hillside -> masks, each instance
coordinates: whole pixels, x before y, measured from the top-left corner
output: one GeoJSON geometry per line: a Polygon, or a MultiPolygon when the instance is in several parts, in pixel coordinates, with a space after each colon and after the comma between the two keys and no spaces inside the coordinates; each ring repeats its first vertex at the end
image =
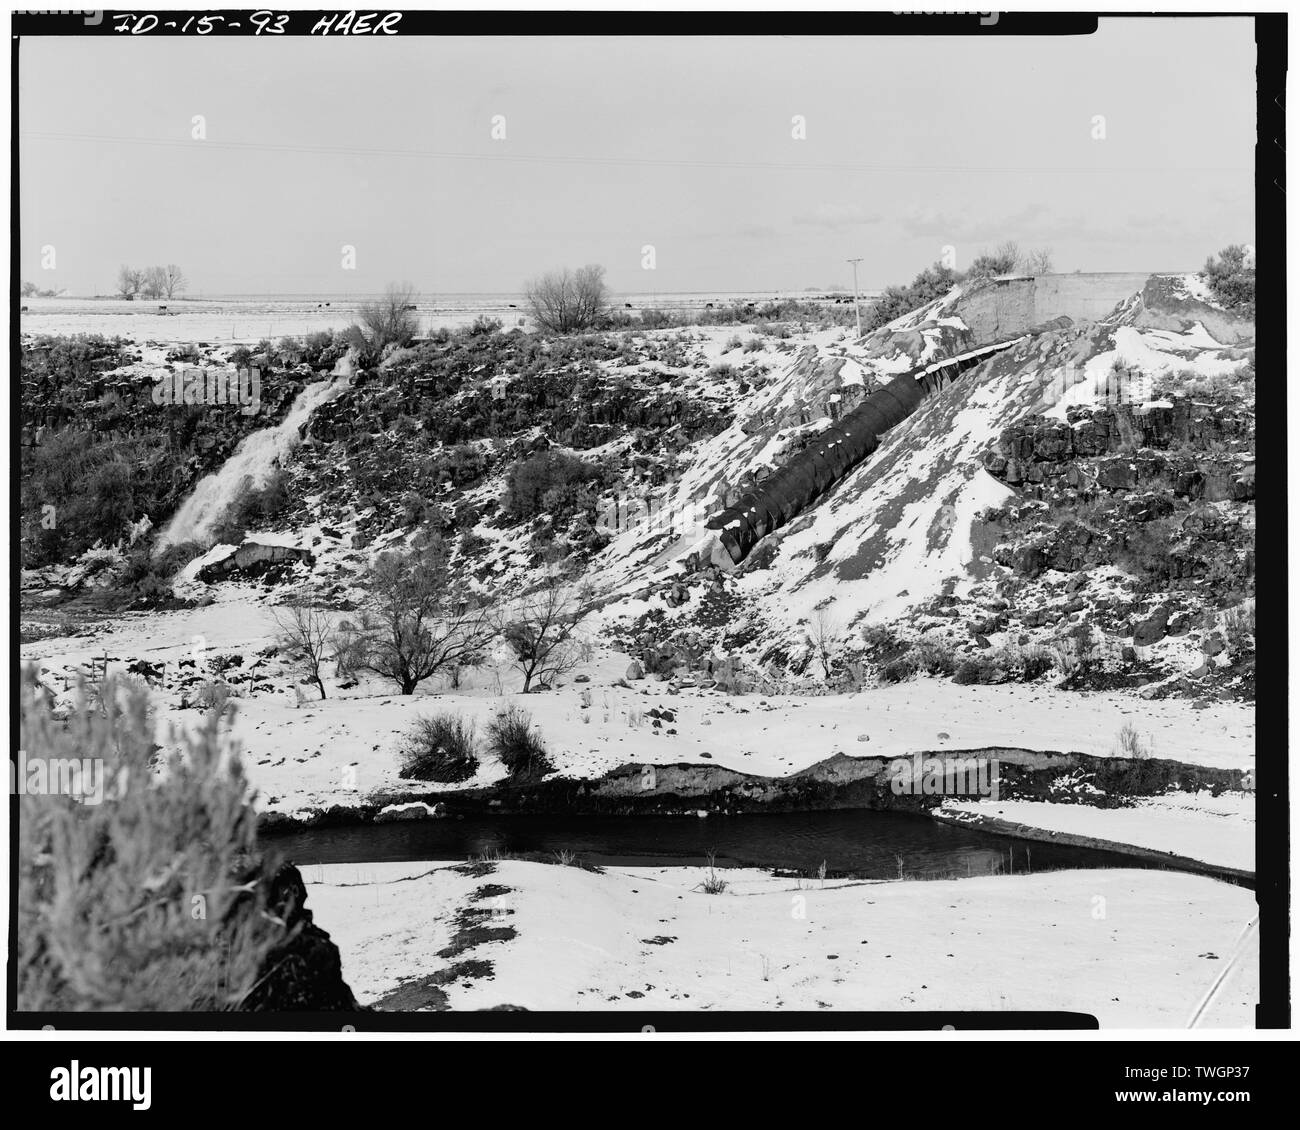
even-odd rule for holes
{"type": "MultiPolygon", "coordinates": [[[[1253,326],[1212,305],[1198,279],[1154,277],[1097,323],[1020,327],[1000,282],[977,281],[856,341],[843,331],[786,324],[626,332],[554,340],[471,329],[388,356],[379,369],[329,377],[333,354],[321,354],[323,384],[307,364],[267,376],[270,421],[199,484],[230,441],[189,440],[189,498],[175,487],[149,521],[166,527],[153,552],[167,545],[177,599],[209,600],[230,580],[260,581],[270,595],[303,590],[343,611],[359,605],[370,560],[382,548],[435,537],[448,546],[452,567],[488,596],[523,590],[548,563],[565,562],[591,583],[602,636],[654,672],[711,676],[716,668],[770,690],[849,689],[926,674],[985,684],[1052,676],[1073,689],[1139,687],[1144,695],[1253,696],[1253,326]],[[690,554],[711,536],[703,523],[891,378],[981,344],[967,323],[987,328],[995,304],[998,329],[1026,336],[930,397],[816,505],[764,539],[737,569],[689,568],[690,554]],[[253,544],[242,552],[210,545],[227,505],[253,544]],[[276,481],[275,507],[248,505],[248,492],[276,481]]],[[[24,584],[49,607],[66,607],[68,570],[29,571],[24,584]]],[[[108,374],[120,386],[147,381],[142,360],[108,374]]],[[[111,587],[115,549],[94,551],[101,584],[111,587]]]]}

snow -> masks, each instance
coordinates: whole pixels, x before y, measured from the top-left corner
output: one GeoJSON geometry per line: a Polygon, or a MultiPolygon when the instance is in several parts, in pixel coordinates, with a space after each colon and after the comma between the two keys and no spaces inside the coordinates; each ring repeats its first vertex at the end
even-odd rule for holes
{"type": "Polygon", "coordinates": [[[192,560],[183,567],[177,578],[176,584],[195,582],[200,571],[207,566],[224,560],[233,555],[238,550],[238,546],[226,543],[219,543],[214,545],[207,551],[192,560]]]}
{"type": "Polygon", "coordinates": [[[346,327],[355,317],[356,303],[335,302],[328,310],[314,302],[195,300],[191,299],[127,301],[118,299],[61,297],[50,299],[23,299],[28,310],[21,314],[21,332],[39,334],[103,334],[132,340],[174,343],[213,342],[248,344],[346,327]],[[161,304],[169,308],[164,312],[157,309],[161,304]]]}
{"type": "Polygon", "coordinates": [[[1219,305],[1207,283],[1198,274],[1190,273],[1178,277],[1176,281],[1190,298],[1214,306],[1219,305]]]}
{"type": "Polygon", "coordinates": [[[1084,364],[1081,378],[1064,392],[1058,400],[1044,411],[1044,415],[1064,421],[1069,406],[1088,406],[1103,402],[1114,365],[1138,370],[1145,376],[1188,370],[1199,376],[1227,375],[1248,363],[1239,356],[1224,356],[1225,347],[1211,338],[1198,321],[1189,331],[1182,333],[1156,329],[1141,329],[1126,325],[1115,328],[1112,339],[1113,348],[1095,353],[1084,364]]]}
{"type": "Polygon", "coordinates": [[[420,802],[409,802],[411,803],[386,805],[378,813],[379,818],[387,817],[418,818],[429,818],[437,815],[436,807],[420,802]]]}
{"type": "MultiPolygon", "coordinates": [[[[719,895],[703,893],[703,868],[609,868],[602,874],[557,865],[507,860],[479,879],[427,862],[332,865],[305,868],[309,909],[340,948],[343,975],[364,1004],[459,962],[491,962],[489,977],[466,970],[443,985],[449,1007],[462,1011],[511,1004],[534,1010],[1003,1010],[1069,1010],[1095,1016],[1104,1028],[1184,1027],[1255,910],[1253,892],[1198,876],[1150,870],[1087,870],[935,881],[865,882],[779,879],[753,869],[720,870],[729,887],[719,895]],[[488,928],[511,927],[517,936],[477,944],[456,958],[439,958],[457,908],[482,906],[488,928]],[[505,886],[507,892],[472,903],[470,893],[487,884],[505,886]]],[[[1258,958],[1250,948],[1201,1022],[1204,1028],[1250,1027],[1258,991],[1258,958]]]]}
{"type": "MultiPolygon", "coordinates": [[[[594,699],[589,711],[580,707],[576,688],[525,696],[473,693],[328,699],[300,711],[264,697],[244,703],[235,731],[252,750],[246,760],[254,785],[282,798],[281,805],[357,802],[342,784],[344,766],[360,761],[358,789],[397,788],[394,747],[398,736],[417,715],[450,709],[476,719],[480,733],[497,709],[515,703],[530,712],[563,774],[593,778],[624,764],[706,763],[753,774],[783,777],[838,753],[894,758],[917,752],[1009,746],[1111,755],[1120,726],[1131,717],[1155,734],[1160,756],[1201,764],[1237,767],[1253,761],[1254,712],[1229,702],[1199,713],[1180,701],[1161,702],[1161,719],[1150,718],[1148,702],[1123,696],[1058,694],[1023,686],[965,687],[943,680],[922,680],[847,696],[806,697],[733,698],[686,689],[672,696],[655,683],[643,690],[586,684],[594,699]],[[673,735],[635,719],[652,705],[676,710],[673,735]],[[258,764],[258,760],[288,750],[290,758],[275,770],[258,764]],[[868,744],[856,741],[860,732],[870,735],[868,744]]],[[[476,783],[500,778],[505,772],[489,760],[476,783]]],[[[613,664],[620,675],[628,657],[618,655],[613,664]]]]}
{"type": "Polygon", "coordinates": [[[306,538],[303,532],[264,531],[251,534],[246,541],[266,546],[273,546],[291,548],[306,548],[306,538]]]}
{"type": "Polygon", "coordinates": [[[1247,793],[1225,793],[1216,797],[1206,792],[1196,794],[1177,792],[1165,796],[1137,798],[1130,807],[1101,809],[1085,805],[1016,800],[945,799],[943,811],[968,814],[978,818],[991,817],[1049,831],[1081,835],[1174,854],[1212,864],[1248,871],[1255,871],[1254,796],[1247,793]]]}

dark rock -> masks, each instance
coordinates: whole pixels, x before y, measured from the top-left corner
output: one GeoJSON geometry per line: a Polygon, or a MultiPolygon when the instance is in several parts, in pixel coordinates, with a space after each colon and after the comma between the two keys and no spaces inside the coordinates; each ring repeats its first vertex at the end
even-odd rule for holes
{"type": "Polygon", "coordinates": [[[1149,646],[1159,641],[1165,637],[1168,625],[1169,613],[1167,606],[1161,606],[1147,619],[1140,622],[1135,626],[1133,634],[1133,642],[1135,646],[1149,646]]]}
{"type": "Polygon", "coordinates": [[[271,878],[268,891],[268,910],[284,921],[289,931],[289,939],[268,954],[255,987],[238,1006],[239,1011],[258,1012],[338,1011],[343,1012],[364,1011],[343,979],[339,951],[326,932],[314,924],[312,912],[306,909],[307,892],[298,869],[291,864],[284,864],[271,878]]]}
{"type": "Polygon", "coordinates": [[[1137,485],[1137,474],[1136,469],[1128,459],[1108,460],[1099,465],[1098,485],[1110,490],[1131,489],[1137,485]]]}

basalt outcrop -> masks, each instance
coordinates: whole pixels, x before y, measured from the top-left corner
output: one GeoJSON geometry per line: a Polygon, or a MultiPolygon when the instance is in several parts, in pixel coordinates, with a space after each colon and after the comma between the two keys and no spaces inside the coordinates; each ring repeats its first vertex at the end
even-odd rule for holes
{"type": "Polygon", "coordinates": [[[285,924],[286,940],[268,954],[254,988],[240,1004],[239,1010],[246,1012],[364,1012],[343,978],[340,952],[329,934],[314,923],[312,912],[306,908],[307,890],[296,866],[284,864],[271,877],[268,896],[269,910],[285,924]]]}

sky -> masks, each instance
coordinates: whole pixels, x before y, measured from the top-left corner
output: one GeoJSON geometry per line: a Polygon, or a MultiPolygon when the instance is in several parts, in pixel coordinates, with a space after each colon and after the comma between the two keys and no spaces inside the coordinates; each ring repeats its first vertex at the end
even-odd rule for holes
{"type": "Polygon", "coordinates": [[[398,280],[428,292],[513,292],[542,271],[594,262],[605,266],[610,286],[625,293],[850,288],[854,256],[863,290],[906,280],[949,250],[958,268],[1004,239],[1051,250],[1057,271],[1193,270],[1227,243],[1254,242],[1255,47],[1250,19],[1108,18],[1091,37],[728,37],[267,39],[23,38],[19,51],[22,275],[44,289],[113,294],[119,265],[180,264],[192,293],[373,293],[398,280]],[[54,248],[54,269],[43,266],[42,248],[54,248]]]}

